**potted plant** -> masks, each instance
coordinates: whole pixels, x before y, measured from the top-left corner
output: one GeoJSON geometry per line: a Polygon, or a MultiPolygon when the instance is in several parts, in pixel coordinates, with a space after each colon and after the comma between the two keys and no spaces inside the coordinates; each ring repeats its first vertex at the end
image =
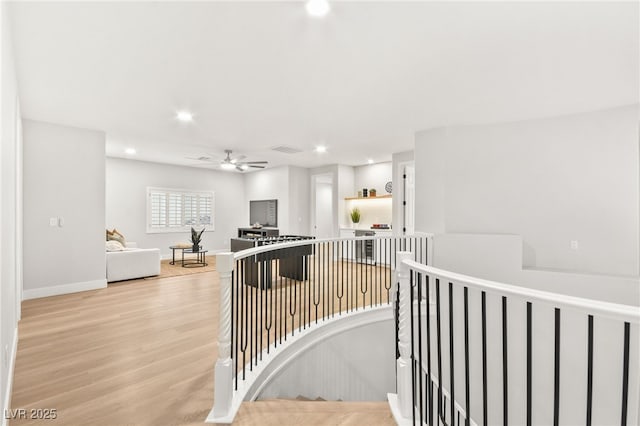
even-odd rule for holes
{"type": "Polygon", "coordinates": [[[200,244],[203,232],[205,231],[205,228],[198,232],[192,226],[191,229],[191,233],[192,251],[197,253],[200,249],[200,244]]]}
{"type": "Polygon", "coordinates": [[[359,208],[355,207],[350,212],[350,217],[352,221],[354,224],[358,224],[359,223],[361,218],[361,214],[359,208]]]}

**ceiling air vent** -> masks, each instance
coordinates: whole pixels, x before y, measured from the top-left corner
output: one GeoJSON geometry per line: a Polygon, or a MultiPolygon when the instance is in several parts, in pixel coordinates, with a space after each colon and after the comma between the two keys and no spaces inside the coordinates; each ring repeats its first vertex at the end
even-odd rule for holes
{"type": "Polygon", "coordinates": [[[272,148],[272,150],[288,154],[295,154],[300,153],[303,151],[301,150],[296,148],[285,146],[279,146],[272,148]]]}

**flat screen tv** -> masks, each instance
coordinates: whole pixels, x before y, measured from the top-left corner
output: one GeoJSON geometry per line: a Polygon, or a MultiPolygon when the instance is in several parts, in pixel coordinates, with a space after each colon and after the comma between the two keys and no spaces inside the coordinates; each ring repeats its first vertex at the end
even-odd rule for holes
{"type": "Polygon", "coordinates": [[[270,200],[250,200],[250,226],[258,223],[264,227],[277,227],[277,199],[270,200]]]}

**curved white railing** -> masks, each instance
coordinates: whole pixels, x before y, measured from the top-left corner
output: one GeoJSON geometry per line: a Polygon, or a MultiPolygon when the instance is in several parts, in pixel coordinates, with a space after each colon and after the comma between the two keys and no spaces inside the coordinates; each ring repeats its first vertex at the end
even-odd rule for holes
{"type": "Polygon", "coordinates": [[[389,395],[392,409],[399,424],[456,424],[460,425],[525,424],[609,424],[638,425],[640,392],[639,345],[640,308],[568,296],[466,276],[420,264],[408,259],[412,255],[402,252],[397,274],[399,297],[399,324],[398,343],[400,354],[397,363],[397,395],[389,395]]]}
{"type": "Polygon", "coordinates": [[[216,268],[220,276],[220,304],[219,355],[215,371],[215,392],[214,407],[206,421],[213,423],[231,423],[245,393],[256,384],[247,382],[263,376],[255,373],[262,368],[266,359],[272,359],[273,352],[287,348],[290,341],[323,323],[358,312],[390,304],[393,300],[395,282],[393,272],[397,262],[396,253],[401,250],[412,250],[414,260],[427,263],[431,236],[425,234],[405,237],[378,237],[374,236],[326,239],[303,239],[298,241],[280,242],[276,239],[236,240],[236,248],[262,244],[233,253],[218,254],[216,268]]]}

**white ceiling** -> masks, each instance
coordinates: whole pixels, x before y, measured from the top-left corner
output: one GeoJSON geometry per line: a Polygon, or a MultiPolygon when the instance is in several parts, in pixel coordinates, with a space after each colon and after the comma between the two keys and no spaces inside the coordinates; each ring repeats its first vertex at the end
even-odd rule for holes
{"type": "Polygon", "coordinates": [[[22,113],[26,118],[106,131],[108,155],[125,157],[124,147],[136,147],[138,159],[179,164],[203,164],[185,157],[209,156],[222,160],[224,148],[247,156],[247,160],[270,160],[270,166],[288,164],[310,167],[339,163],[353,165],[389,160],[392,153],[413,149],[413,132],[439,126],[515,120],[593,110],[638,102],[639,50],[638,3],[374,2],[334,2],[331,14],[322,20],[307,17],[302,2],[203,2],[13,3],[12,19],[22,113]],[[196,121],[188,125],[177,122],[175,112],[182,109],[193,111],[196,121]],[[282,154],[270,149],[281,144],[303,150],[298,154],[282,154]],[[325,155],[311,152],[318,143],[329,147],[325,155]]]}

